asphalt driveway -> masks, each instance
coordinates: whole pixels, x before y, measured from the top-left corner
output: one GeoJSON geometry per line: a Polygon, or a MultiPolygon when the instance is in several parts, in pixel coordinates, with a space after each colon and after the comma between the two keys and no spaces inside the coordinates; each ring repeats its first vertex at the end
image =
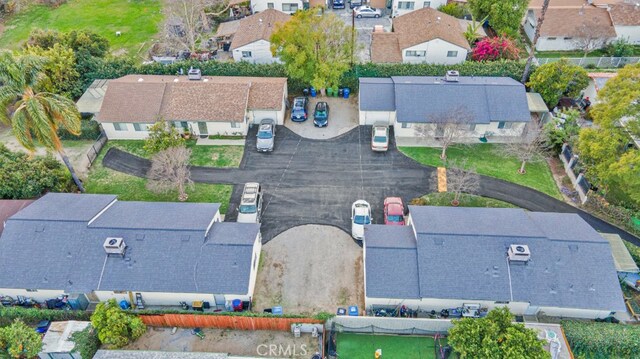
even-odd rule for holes
{"type": "MultiPolygon", "coordinates": [[[[253,126],[248,134],[245,153],[239,169],[226,169],[199,167],[191,167],[192,179],[196,182],[230,184],[235,185],[230,204],[225,220],[234,222],[237,217],[237,208],[244,183],[252,181],[261,182],[265,192],[264,212],[262,222],[263,242],[267,242],[284,230],[306,224],[324,224],[336,226],[350,233],[350,206],[356,199],[363,199],[371,203],[374,223],[383,223],[382,203],[386,196],[400,196],[406,202],[413,198],[435,191],[435,168],[424,166],[405,156],[396,149],[395,142],[391,141],[389,151],[385,153],[373,153],[370,148],[370,126],[360,126],[338,137],[327,140],[314,140],[301,137],[279,125],[274,152],[266,154],[255,152],[255,144],[257,127],[253,126]]],[[[624,231],[572,206],[533,189],[490,177],[481,176],[479,194],[511,203],[519,207],[534,211],[577,213],[598,231],[618,234],[627,241],[640,245],[640,239],[624,231]]],[[[111,148],[104,158],[103,166],[143,178],[151,164],[148,160],[111,148]]]]}

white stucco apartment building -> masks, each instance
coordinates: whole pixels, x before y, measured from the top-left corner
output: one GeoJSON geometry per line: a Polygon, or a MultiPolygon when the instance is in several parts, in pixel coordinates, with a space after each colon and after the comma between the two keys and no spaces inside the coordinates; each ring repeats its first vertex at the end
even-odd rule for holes
{"type": "Polygon", "coordinates": [[[262,12],[268,9],[273,9],[278,10],[287,14],[292,14],[299,10],[303,10],[304,2],[301,0],[251,0],[251,8],[254,13],[262,12]]]}
{"type": "Polygon", "coordinates": [[[468,53],[471,49],[468,42],[463,35],[466,24],[465,22],[431,8],[424,8],[392,19],[393,31],[385,33],[376,32],[372,33],[371,52],[371,61],[375,63],[422,63],[445,64],[457,64],[465,61],[468,53]]]}
{"type": "Polygon", "coordinates": [[[428,1],[420,0],[392,0],[392,17],[395,17],[407,14],[414,11],[424,8],[431,8],[436,9],[441,6],[447,4],[447,0],[426,0],[428,1]]]}
{"type": "Polygon", "coordinates": [[[169,121],[182,131],[188,131],[196,136],[223,135],[246,135],[249,126],[266,118],[274,119],[277,124],[283,125],[287,94],[287,79],[268,77],[215,77],[199,76],[194,81],[185,76],[128,75],[121,78],[110,81],[99,112],[96,117],[108,139],[143,139],[147,137],[149,126],[160,120],[169,121]]]}
{"type": "Polygon", "coordinates": [[[146,305],[177,306],[181,302],[206,301],[212,308],[227,309],[233,300],[252,301],[261,247],[260,224],[221,222],[220,205],[211,203],[174,203],[118,201],[115,195],[49,193],[9,218],[0,237],[0,293],[16,298],[19,294],[41,302],[61,295],[84,296],[90,303],[112,299],[129,301],[139,295],[146,305]]]}

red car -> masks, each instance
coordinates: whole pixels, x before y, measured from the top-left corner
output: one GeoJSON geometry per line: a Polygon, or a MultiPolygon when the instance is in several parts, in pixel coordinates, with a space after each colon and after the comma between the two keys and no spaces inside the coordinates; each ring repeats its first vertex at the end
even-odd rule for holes
{"type": "Polygon", "coordinates": [[[404,206],[401,198],[397,197],[387,197],[384,201],[384,221],[385,225],[405,225],[404,212],[404,206]]]}

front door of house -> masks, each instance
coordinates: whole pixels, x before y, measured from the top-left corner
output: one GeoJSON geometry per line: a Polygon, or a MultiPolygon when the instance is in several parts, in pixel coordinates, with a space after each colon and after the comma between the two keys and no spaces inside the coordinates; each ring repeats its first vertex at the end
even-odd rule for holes
{"type": "Polygon", "coordinates": [[[205,122],[198,122],[198,128],[200,136],[208,136],[208,132],[207,123],[205,122]]]}
{"type": "Polygon", "coordinates": [[[226,303],[224,295],[214,295],[215,302],[217,309],[224,309],[226,303]]]}

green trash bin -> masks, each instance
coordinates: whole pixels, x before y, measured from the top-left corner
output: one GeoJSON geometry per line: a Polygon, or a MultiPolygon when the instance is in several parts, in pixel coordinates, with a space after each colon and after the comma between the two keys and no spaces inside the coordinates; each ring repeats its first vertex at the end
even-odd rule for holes
{"type": "Polygon", "coordinates": [[[331,97],[332,95],[333,97],[333,89],[331,88],[327,88],[327,96],[331,97]]]}
{"type": "Polygon", "coordinates": [[[336,87],[334,87],[333,90],[333,95],[334,97],[338,97],[338,95],[339,89],[336,87]]]}

